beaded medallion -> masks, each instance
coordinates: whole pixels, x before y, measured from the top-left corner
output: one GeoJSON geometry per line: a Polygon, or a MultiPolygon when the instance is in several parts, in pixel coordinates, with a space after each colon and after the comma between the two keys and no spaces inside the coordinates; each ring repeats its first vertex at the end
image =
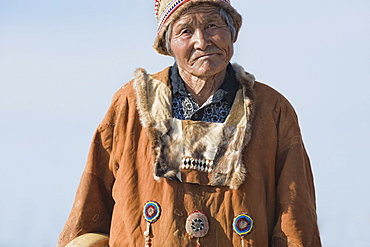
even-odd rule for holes
{"type": "Polygon", "coordinates": [[[200,247],[199,238],[203,237],[208,233],[209,227],[208,219],[206,215],[202,212],[200,211],[196,211],[191,213],[188,217],[186,221],[186,230],[189,235],[190,236],[197,239],[197,247],[200,247]]]}
{"type": "Polygon", "coordinates": [[[155,223],[160,217],[161,213],[161,209],[160,204],[154,201],[149,201],[144,205],[143,214],[144,218],[147,223],[146,231],[144,233],[145,241],[145,245],[146,247],[150,247],[151,246],[151,242],[150,235],[151,224],[155,223]]]}
{"type": "Polygon", "coordinates": [[[159,218],[161,214],[161,209],[160,204],[154,201],[148,201],[144,206],[143,214],[145,219],[148,223],[155,223],[159,218]]]}
{"type": "Polygon", "coordinates": [[[243,247],[244,245],[244,236],[248,234],[252,231],[253,227],[253,221],[252,217],[245,213],[242,213],[235,216],[233,222],[233,229],[235,233],[241,237],[242,245],[243,247]]]}

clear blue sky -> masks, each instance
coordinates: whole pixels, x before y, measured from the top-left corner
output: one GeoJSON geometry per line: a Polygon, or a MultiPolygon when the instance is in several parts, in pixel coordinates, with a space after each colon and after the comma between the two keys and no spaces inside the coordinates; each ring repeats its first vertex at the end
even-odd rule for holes
{"type": "MultiPolygon", "coordinates": [[[[131,79],[134,70],[139,67],[146,68],[148,72],[156,72],[173,63],[173,59],[159,55],[151,48],[156,31],[152,0],[122,1],[83,0],[79,1],[0,0],[0,226],[0,247],[53,247],[69,213],[85,162],[92,135],[105,113],[114,92],[131,79]]],[[[270,85],[285,95],[294,106],[298,114],[306,146],[311,159],[316,183],[319,224],[324,246],[329,247],[367,246],[370,241],[370,178],[369,146],[370,136],[370,85],[370,0],[282,1],[232,0],[233,4],[243,16],[244,22],[235,50],[233,60],[255,75],[257,79],[270,85]]]]}

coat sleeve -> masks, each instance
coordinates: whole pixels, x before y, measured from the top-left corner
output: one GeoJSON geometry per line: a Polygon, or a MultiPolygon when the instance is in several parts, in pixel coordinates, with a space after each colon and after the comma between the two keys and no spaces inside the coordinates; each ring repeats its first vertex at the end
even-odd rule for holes
{"type": "Polygon", "coordinates": [[[111,218],[114,202],[112,198],[112,189],[114,181],[114,176],[110,165],[110,158],[111,154],[114,125],[114,107],[111,106],[105,118],[96,131],[92,141],[86,166],[81,178],[72,209],[63,230],[60,235],[58,243],[58,247],[62,247],[75,238],[85,233],[102,233],[109,234],[111,218]]]}
{"type": "Polygon", "coordinates": [[[274,247],[303,247],[307,246],[320,247],[321,245],[317,223],[315,195],[315,192],[310,162],[305,149],[300,132],[297,116],[290,104],[286,101],[281,103],[276,109],[278,137],[278,147],[276,161],[276,214],[276,224],[274,228],[272,242],[274,247]]]}

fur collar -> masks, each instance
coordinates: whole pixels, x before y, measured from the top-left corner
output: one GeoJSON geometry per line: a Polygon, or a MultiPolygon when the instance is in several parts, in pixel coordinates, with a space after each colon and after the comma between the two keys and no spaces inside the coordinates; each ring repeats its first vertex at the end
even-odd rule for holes
{"type": "Polygon", "coordinates": [[[224,123],[212,123],[197,121],[173,119],[172,114],[172,97],[168,77],[149,75],[142,69],[136,70],[133,84],[137,101],[137,108],[142,126],[146,129],[152,145],[153,155],[154,177],[158,180],[163,177],[173,180],[185,182],[200,182],[189,180],[182,175],[182,170],[193,169],[209,173],[210,178],[207,185],[218,186],[228,186],[232,189],[236,189],[245,181],[246,168],[242,161],[243,148],[249,143],[251,136],[251,124],[253,116],[254,89],[253,91],[254,79],[253,75],[246,73],[240,65],[233,64],[237,79],[241,86],[237,93],[229,115],[224,123]]]}

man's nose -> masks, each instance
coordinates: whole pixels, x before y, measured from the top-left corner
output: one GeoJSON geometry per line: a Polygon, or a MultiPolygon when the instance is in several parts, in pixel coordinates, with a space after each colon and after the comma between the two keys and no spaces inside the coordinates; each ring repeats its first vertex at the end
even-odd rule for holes
{"type": "Polygon", "coordinates": [[[199,28],[195,30],[193,36],[194,48],[197,49],[204,50],[209,46],[211,45],[210,38],[210,36],[206,31],[199,28]]]}

